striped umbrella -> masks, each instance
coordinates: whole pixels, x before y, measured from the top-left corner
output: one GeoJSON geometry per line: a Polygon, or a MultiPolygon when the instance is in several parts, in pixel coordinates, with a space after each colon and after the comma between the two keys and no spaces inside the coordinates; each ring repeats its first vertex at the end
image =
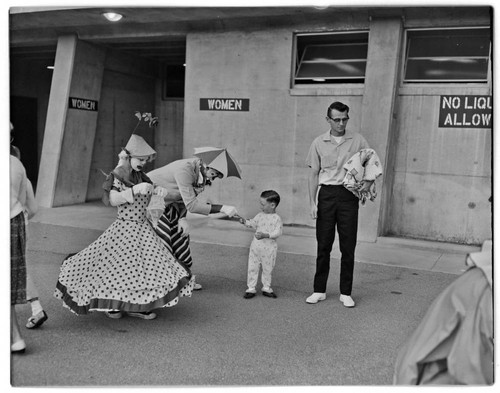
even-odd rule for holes
{"type": "Polygon", "coordinates": [[[241,170],[237,162],[227,150],[226,148],[206,147],[200,147],[194,149],[194,155],[202,159],[205,164],[210,167],[215,169],[223,174],[224,177],[237,177],[241,179],[241,170]]]}

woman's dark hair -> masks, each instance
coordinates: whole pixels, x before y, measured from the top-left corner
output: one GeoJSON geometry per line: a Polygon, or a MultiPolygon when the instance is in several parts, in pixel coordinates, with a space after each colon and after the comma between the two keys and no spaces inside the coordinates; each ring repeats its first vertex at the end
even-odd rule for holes
{"type": "Polygon", "coordinates": [[[267,190],[262,192],[260,197],[265,199],[267,202],[274,203],[278,206],[280,202],[280,196],[276,191],[272,190],[267,190]]]}
{"type": "Polygon", "coordinates": [[[349,107],[343,103],[341,102],[335,101],[337,102],[334,102],[328,107],[327,112],[327,117],[330,117],[331,111],[332,109],[336,110],[340,112],[345,112],[349,113],[349,107]]]}

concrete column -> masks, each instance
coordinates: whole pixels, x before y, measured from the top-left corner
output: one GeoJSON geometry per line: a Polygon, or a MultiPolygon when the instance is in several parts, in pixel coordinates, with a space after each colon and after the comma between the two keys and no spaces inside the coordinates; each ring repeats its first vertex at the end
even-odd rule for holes
{"type": "Polygon", "coordinates": [[[361,130],[371,146],[378,154],[384,166],[384,174],[376,183],[378,195],[374,204],[368,201],[366,207],[361,207],[359,235],[362,240],[375,242],[382,228],[385,211],[386,194],[391,191],[393,172],[391,168],[394,154],[391,148],[393,118],[395,101],[397,96],[398,79],[401,54],[401,44],[403,28],[401,16],[392,16],[390,17],[371,17],[364,94],[362,104],[362,111],[361,130]]]}
{"type": "Polygon", "coordinates": [[[98,114],[97,110],[86,110],[90,109],[98,109],[104,67],[105,51],[78,40],[76,36],[61,36],[58,41],[53,78],[51,87],[39,173],[37,191],[37,201],[41,207],[54,207],[85,202],[98,114]],[[97,108],[91,105],[85,109],[82,105],[77,109],[70,107],[70,98],[78,98],[97,102],[97,108]]]}

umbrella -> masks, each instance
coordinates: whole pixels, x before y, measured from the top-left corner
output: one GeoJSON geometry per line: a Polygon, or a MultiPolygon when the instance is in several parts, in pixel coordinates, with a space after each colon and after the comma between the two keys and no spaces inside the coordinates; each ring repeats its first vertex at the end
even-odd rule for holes
{"type": "Polygon", "coordinates": [[[238,164],[234,158],[229,153],[226,148],[206,147],[200,147],[194,149],[194,155],[202,159],[205,164],[215,169],[220,172],[226,177],[231,177],[229,176],[237,177],[241,179],[241,170],[238,164]]]}

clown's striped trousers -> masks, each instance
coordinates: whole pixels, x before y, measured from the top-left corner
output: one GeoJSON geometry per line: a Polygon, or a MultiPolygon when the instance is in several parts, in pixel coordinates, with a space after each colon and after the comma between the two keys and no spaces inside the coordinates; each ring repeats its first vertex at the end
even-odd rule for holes
{"type": "Polygon", "coordinates": [[[165,210],[164,214],[159,219],[157,228],[155,230],[162,242],[167,248],[177,259],[185,264],[189,268],[191,268],[192,262],[189,243],[189,236],[181,237],[181,230],[178,225],[180,216],[178,210],[172,205],[168,205],[165,210]]]}

